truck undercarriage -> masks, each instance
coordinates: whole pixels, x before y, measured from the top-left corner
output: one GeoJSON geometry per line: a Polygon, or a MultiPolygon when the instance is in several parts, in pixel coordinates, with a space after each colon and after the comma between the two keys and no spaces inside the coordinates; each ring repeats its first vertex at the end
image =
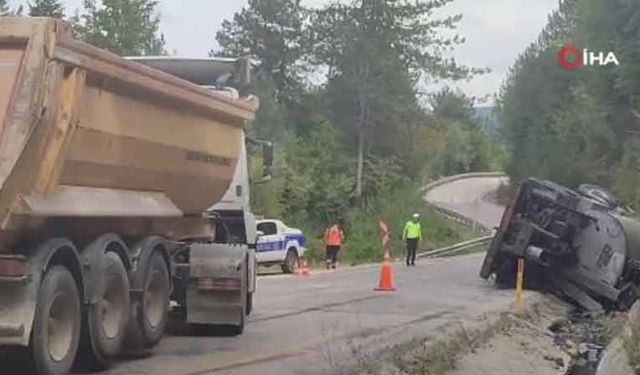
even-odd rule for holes
{"type": "Polygon", "coordinates": [[[627,309],[639,296],[640,246],[640,222],[620,214],[617,201],[611,194],[593,185],[581,185],[576,191],[552,182],[530,179],[521,184],[514,199],[506,209],[481,269],[480,276],[486,279],[494,275],[498,285],[508,287],[515,285],[518,258],[525,259],[524,287],[550,291],[563,296],[588,311],[599,311],[615,309],[627,309]]]}

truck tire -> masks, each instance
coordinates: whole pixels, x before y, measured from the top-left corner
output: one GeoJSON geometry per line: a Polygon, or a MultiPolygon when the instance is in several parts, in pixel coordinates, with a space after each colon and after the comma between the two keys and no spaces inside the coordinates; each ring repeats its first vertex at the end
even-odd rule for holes
{"type": "Polygon", "coordinates": [[[243,333],[246,323],[247,309],[248,295],[249,297],[248,288],[248,278],[246,277],[247,273],[248,265],[246,261],[243,262],[244,272],[240,273],[246,276],[242,278],[241,293],[240,299],[241,305],[238,312],[239,318],[239,323],[231,327],[233,335],[240,335],[243,333]]]}
{"type": "Polygon", "coordinates": [[[169,273],[167,267],[163,258],[159,251],[153,251],[148,258],[139,265],[139,272],[143,272],[142,278],[143,282],[141,294],[140,298],[132,303],[132,319],[130,323],[128,342],[132,347],[149,349],[155,346],[160,340],[163,334],[167,322],[168,316],[170,285],[169,273]]]}
{"type": "Polygon", "coordinates": [[[246,312],[246,316],[250,315],[253,309],[253,293],[247,293],[246,312]]]}
{"type": "Polygon", "coordinates": [[[290,248],[287,253],[284,262],[281,267],[283,272],[289,274],[294,272],[297,267],[298,263],[298,255],[295,249],[291,248],[290,248]]]}
{"type": "Polygon", "coordinates": [[[62,266],[54,266],[48,270],[43,279],[38,294],[31,339],[31,351],[36,372],[39,375],[64,375],[69,372],[74,362],[77,353],[80,333],[81,319],[81,308],[79,294],[76,283],[69,270],[62,266]]]}
{"type": "Polygon", "coordinates": [[[88,307],[86,319],[90,343],[91,354],[93,365],[98,368],[108,367],[110,360],[121,352],[123,343],[125,337],[130,308],[129,290],[130,288],[128,276],[126,269],[118,254],[110,251],[103,254],[101,283],[98,290],[98,301],[88,307]]]}
{"type": "Polygon", "coordinates": [[[249,280],[251,279],[249,275],[250,270],[248,257],[247,256],[246,263],[246,269],[247,287],[246,300],[246,304],[245,308],[246,310],[246,314],[248,317],[251,313],[253,309],[253,292],[249,292],[249,280]]]}

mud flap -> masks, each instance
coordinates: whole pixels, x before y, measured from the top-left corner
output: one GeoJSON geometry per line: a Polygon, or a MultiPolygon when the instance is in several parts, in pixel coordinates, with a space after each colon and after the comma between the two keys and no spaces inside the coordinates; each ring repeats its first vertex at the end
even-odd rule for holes
{"type": "Polygon", "coordinates": [[[72,244],[64,239],[52,239],[42,244],[28,257],[26,265],[26,276],[19,278],[0,278],[0,286],[3,290],[0,294],[0,346],[16,345],[28,347],[30,338],[40,285],[43,275],[51,258],[59,251],[64,251],[64,256],[69,257],[69,261],[77,265],[79,271],[79,256],[72,244]]]}
{"type": "Polygon", "coordinates": [[[232,325],[239,324],[244,317],[243,308],[247,284],[246,279],[247,273],[244,265],[248,250],[247,246],[241,245],[217,244],[195,244],[190,246],[190,279],[186,294],[186,323],[221,325],[232,325]],[[220,281],[230,281],[230,285],[238,285],[237,289],[226,284],[220,285],[220,281]]]}
{"type": "Polygon", "coordinates": [[[2,291],[0,294],[0,345],[4,346],[7,345],[28,346],[37,299],[38,287],[40,283],[41,275],[41,271],[34,273],[32,277],[27,281],[9,281],[3,280],[0,284],[2,291]]]}

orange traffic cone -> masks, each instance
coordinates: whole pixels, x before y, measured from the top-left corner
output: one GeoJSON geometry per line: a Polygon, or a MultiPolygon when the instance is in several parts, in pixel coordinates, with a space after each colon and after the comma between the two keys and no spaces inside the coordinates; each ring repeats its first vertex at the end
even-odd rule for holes
{"type": "Polygon", "coordinates": [[[303,259],[302,264],[301,276],[310,276],[310,272],[308,267],[307,262],[308,261],[304,260],[303,259]]]}
{"type": "Polygon", "coordinates": [[[295,275],[298,276],[302,276],[302,264],[300,260],[301,259],[298,259],[297,264],[295,270],[295,275]]]}
{"type": "Polygon", "coordinates": [[[392,272],[391,261],[390,256],[388,251],[385,251],[380,273],[379,286],[374,290],[379,291],[395,291],[392,280],[392,272]]]}

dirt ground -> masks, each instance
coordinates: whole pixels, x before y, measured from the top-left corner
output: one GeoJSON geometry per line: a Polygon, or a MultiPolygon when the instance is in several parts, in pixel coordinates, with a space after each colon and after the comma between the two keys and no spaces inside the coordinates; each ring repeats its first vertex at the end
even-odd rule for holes
{"type": "Polygon", "coordinates": [[[571,344],[557,342],[554,334],[548,329],[551,325],[566,318],[568,307],[562,302],[550,296],[543,296],[539,302],[535,304],[522,316],[513,315],[509,317],[511,321],[508,329],[495,335],[483,346],[459,359],[454,370],[447,372],[448,375],[505,375],[522,374],[553,375],[566,374],[571,363],[570,353],[575,349],[571,344]]]}
{"type": "Polygon", "coordinates": [[[490,342],[480,349],[461,358],[456,365],[456,369],[446,373],[452,375],[505,375],[522,374],[553,375],[566,374],[569,363],[569,355],[561,350],[554,344],[553,339],[544,333],[523,325],[518,325],[511,328],[508,332],[495,336],[490,342]]]}
{"type": "Polygon", "coordinates": [[[567,340],[558,340],[558,335],[551,331],[550,327],[566,321],[570,308],[563,302],[553,297],[538,294],[534,295],[535,302],[530,303],[524,313],[505,312],[488,316],[482,321],[460,323],[456,330],[439,339],[421,341],[410,343],[414,350],[408,351],[400,346],[395,348],[391,360],[381,361],[387,364],[375,371],[352,371],[351,374],[451,375],[512,375],[516,374],[561,375],[567,374],[572,362],[572,356],[576,351],[576,345],[567,340]]]}

